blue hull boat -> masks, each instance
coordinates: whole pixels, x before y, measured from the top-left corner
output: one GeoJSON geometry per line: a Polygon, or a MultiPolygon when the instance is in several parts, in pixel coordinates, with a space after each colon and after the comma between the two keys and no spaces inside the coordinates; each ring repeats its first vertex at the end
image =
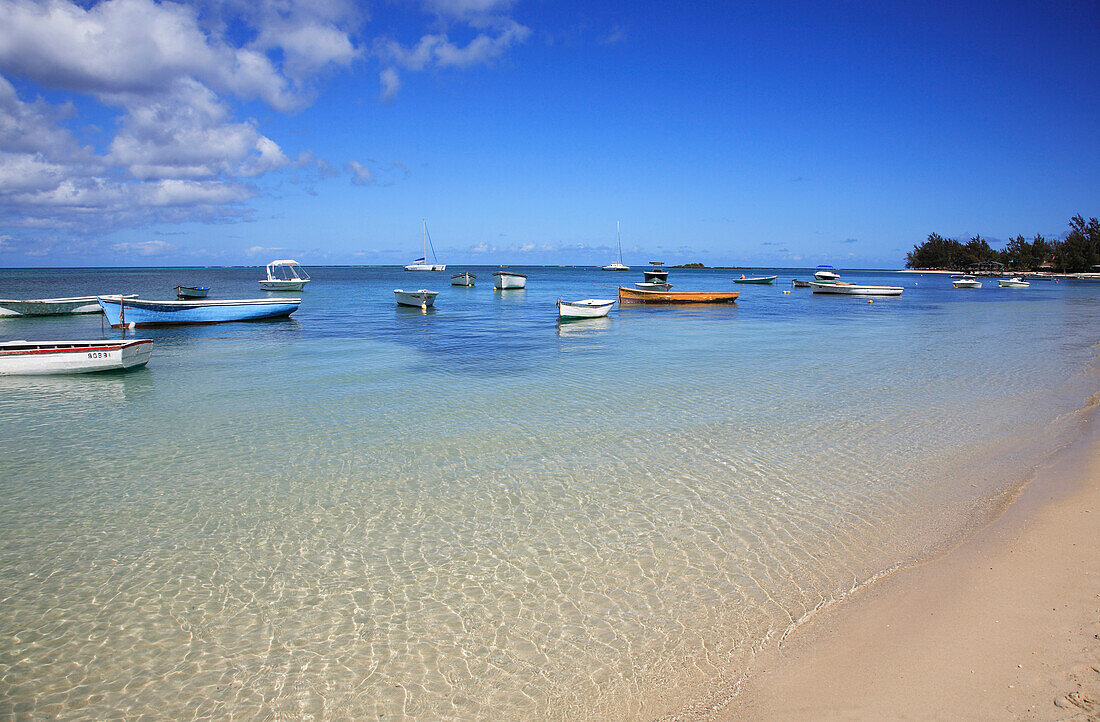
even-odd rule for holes
{"type": "Polygon", "coordinates": [[[117,297],[99,297],[98,302],[111,326],[131,328],[158,325],[205,324],[287,317],[299,308],[301,299],[293,298],[187,301],[150,301],[134,299],[121,300],[117,297]]]}

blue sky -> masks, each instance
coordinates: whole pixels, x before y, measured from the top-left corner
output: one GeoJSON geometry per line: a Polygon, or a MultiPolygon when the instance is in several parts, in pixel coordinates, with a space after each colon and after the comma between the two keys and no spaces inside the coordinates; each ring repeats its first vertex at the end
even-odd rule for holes
{"type": "Polygon", "coordinates": [[[763,3],[757,4],[611,3],[481,0],[357,3],[340,0],[234,0],[182,4],[135,0],[95,2],[0,0],[0,266],[262,264],[275,257],[294,257],[306,264],[404,264],[420,254],[420,222],[426,218],[440,260],[452,264],[602,264],[611,260],[619,220],[625,263],[700,261],[709,265],[901,267],[906,252],[932,232],[954,237],[1061,236],[1072,214],[1100,215],[1100,6],[1095,3],[763,3]]]}

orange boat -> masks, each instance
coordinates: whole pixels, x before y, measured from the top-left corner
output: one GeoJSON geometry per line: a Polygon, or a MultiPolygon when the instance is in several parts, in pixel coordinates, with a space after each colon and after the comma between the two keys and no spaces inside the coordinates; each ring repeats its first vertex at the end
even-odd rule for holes
{"type": "Polygon", "coordinates": [[[679,291],[656,291],[618,287],[619,304],[628,303],[657,304],[725,303],[734,303],[739,296],[739,292],[701,292],[679,291]]]}

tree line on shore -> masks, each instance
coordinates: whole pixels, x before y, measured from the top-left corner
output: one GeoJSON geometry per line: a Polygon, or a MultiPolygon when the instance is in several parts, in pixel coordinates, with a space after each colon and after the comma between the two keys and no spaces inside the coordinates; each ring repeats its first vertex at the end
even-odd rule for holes
{"type": "Polygon", "coordinates": [[[906,255],[906,268],[957,270],[966,270],[971,264],[997,262],[1009,269],[1020,271],[1047,270],[1069,273],[1094,271],[1100,262],[1100,222],[1094,217],[1086,221],[1079,213],[1069,221],[1070,231],[1063,240],[1053,239],[1049,240],[1038,234],[1030,242],[1020,235],[1008,241],[1004,248],[999,250],[992,248],[986,240],[977,235],[964,243],[954,239],[946,239],[932,232],[925,242],[917,245],[906,255]]]}

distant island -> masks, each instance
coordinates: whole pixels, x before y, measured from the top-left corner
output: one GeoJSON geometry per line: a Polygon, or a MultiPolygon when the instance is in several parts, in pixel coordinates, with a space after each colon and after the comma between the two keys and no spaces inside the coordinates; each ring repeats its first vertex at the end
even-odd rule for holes
{"type": "Polygon", "coordinates": [[[1048,240],[1037,234],[1030,243],[1021,234],[1008,242],[1003,250],[994,250],[986,240],[977,235],[964,243],[954,239],[946,239],[935,233],[930,234],[925,242],[916,246],[907,254],[906,267],[913,269],[942,270],[965,270],[977,264],[1001,264],[1004,268],[1016,271],[1046,270],[1067,273],[1089,272],[1100,265],[1100,222],[1094,217],[1086,221],[1079,213],[1069,221],[1070,231],[1064,240],[1048,240]]]}
{"type": "Polygon", "coordinates": [[[668,267],[675,269],[702,269],[707,268],[704,264],[697,262],[688,263],[679,265],[673,265],[668,267]]]}

